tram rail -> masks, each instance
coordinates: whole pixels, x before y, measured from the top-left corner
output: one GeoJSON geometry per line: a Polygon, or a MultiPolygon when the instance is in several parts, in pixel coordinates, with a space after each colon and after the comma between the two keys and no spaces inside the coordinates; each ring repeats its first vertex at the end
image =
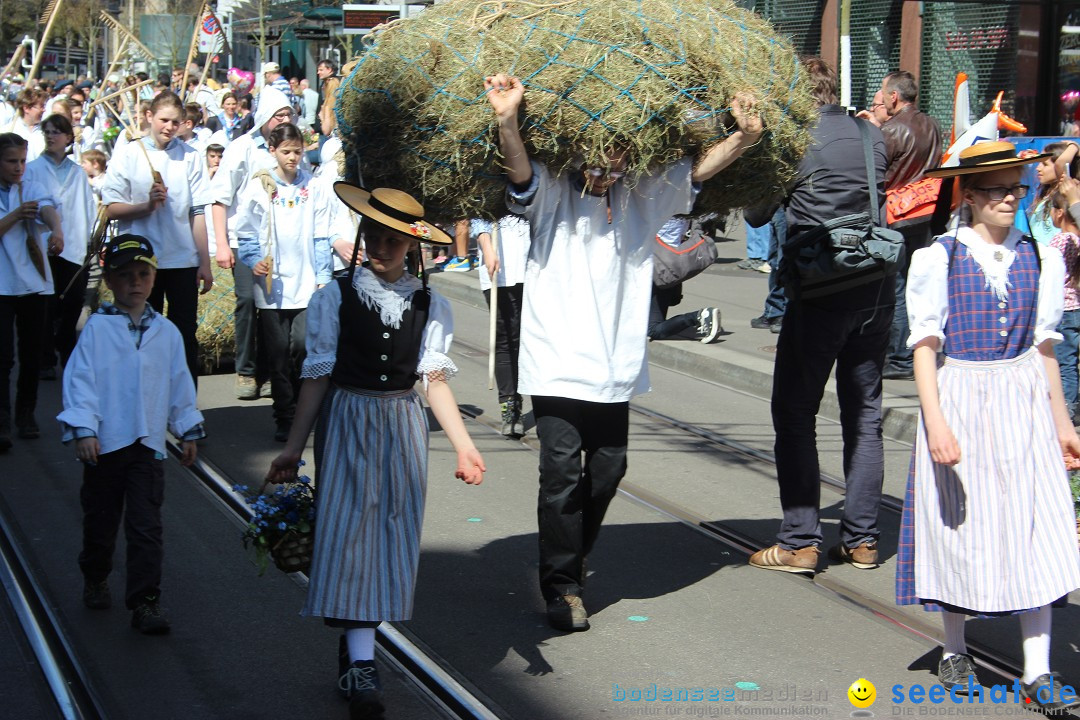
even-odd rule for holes
{"type": "Polygon", "coordinates": [[[8,598],[24,635],[35,656],[55,703],[59,716],[67,720],[101,720],[107,717],[102,704],[91,684],[85,668],[74,651],[56,614],[21,547],[17,537],[12,511],[0,497],[0,584],[8,598]]]}

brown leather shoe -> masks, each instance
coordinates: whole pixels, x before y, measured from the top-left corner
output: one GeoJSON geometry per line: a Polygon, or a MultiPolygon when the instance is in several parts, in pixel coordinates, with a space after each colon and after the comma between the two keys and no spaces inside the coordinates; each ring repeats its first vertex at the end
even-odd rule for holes
{"type": "Polygon", "coordinates": [[[849,548],[842,543],[831,548],[829,552],[830,559],[839,562],[848,563],[859,569],[871,569],[879,567],[876,543],[865,542],[854,548],[849,548]]]}
{"type": "Polygon", "coordinates": [[[749,561],[750,565],[760,568],[794,573],[813,574],[816,570],[819,554],[818,548],[812,545],[794,550],[784,549],[777,544],[756,552],[751,556],[749,561]]]}

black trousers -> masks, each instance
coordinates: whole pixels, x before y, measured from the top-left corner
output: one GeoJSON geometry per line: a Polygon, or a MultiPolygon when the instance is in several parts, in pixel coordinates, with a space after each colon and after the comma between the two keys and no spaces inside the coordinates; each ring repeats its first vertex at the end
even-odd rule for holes
{"type": "Polygon", "coordinates": [[[299,392],[301,367],[306,354],[305,338],[306,332],[306,309],[261,310],[257,313],[262,341],[266,349],[268,359],[274,419],[279,423],[285,421],[291,422],[295,414],[296,401],[299,392]]]}
{"type": "Polygon", "coordinates": [[[539,578],[542,595],[549,601],[563,594],[581,595],[584,586],[586,558],[597,538],[604,515],[627,468],[626,456],[628,437],[629,402],[601,403],[547,396],[533,396],[532,403],[536,420],[536,431],[541,445],[538,511],[539,545],[539,578]]]}
{"type": "Polygon", "coordinates": [[[236,302],[234,316],[236,351],[235,366],[237,375],[265,379],[259,371],[266,366],[264,352],[257,352],[257,312],[254,299],[254,282],[263,282],[262,278],[255,278],[252,269],[239,260],[236,249],[233,249],[234,265],[232,269],[236,302]]]}
{"type": "Polygon", "coordinates": [[[795,549],[822,543],[822,534],[819,519],[820,475],[816,441],[816,416],[823,393],[834,364],[843,440],[843,465],[847,487],[840,529],[841,540],[850,548],[878,538],[877,518],[884,472],[881,401],[883,364],[892,320],[891,308],[837,311],[801,302],[788,302],[777,347],[771,407],[775,436],[776,467],[784,518],[777,538],[782,548],[795,549]]]}
{"type": "Polygon", "coordinates": [[[163,559],[163,535],[161,515],[164,486],[163,461],[155,458],[156,452],[138,442],[125,448],[98,456],[97,466],[86,465],[80,494],[83,513],[83,548],[78,559],[80,568],[87,581],[98,582],[105,580],[111,572],[117,534],[123,517],[127,550],[126,605],[131,610],[149,598],[159,598],[163,559]]]}
{"type": "Polygon", "coordinates": [[[44,332],[47,295],[24,295],[20,296],[0,296],[0,433],[10,433],[11,407],[10,375],[13,368],[16,354],[16,336],[19,368],[16,384],[15,407],[16,416],[33,412],[36,406],[42,342],[44,332]]]}
{"type": "Polygon", "coordinates": [[[157,269],[154,287],[148,300],[151,306],[158,312],[162,313],[166,300],[168,304],[167,318],[179,329],[184,343],[186,360],[194,382],[198,384],[198,348],[196,339],[198,304],[197,268],[157,269]]]}
{"type": "Polygon", "coordinates": [[[928,246],[933,239],[929,221],[898,227],[905,240],[905,259],[896,277],[895,310],[890,335],[887,359],[887,364],[897,369],[913,371],[913,349],[907,347],[907,340],[910,333],[906,305],[906,287],[911,258],[915,251],[928,246]]]}
{"type": "MultiPolygon", "coordinates": [[[[517,373],[520,342],[520,325],[523,297],[523,283],[511,286],[498,288],[498,300],[496,324],[495,359],[495,378],[500,400],[517,394],[518,377],[517,373]]],[[[490,308],[490,290],[484,290],[484,296],[490,308]]]]}
{"type": "Polygon", "coordinates": [[[686,313],[667,319],[668,309],[682,302],[682,283],[668,288],[659,288],[654,285],[652,290],[647,334],[650,340],[663,340],[677,337],[685,339],[699,339],[700,311],[686,313]]]}
{"type": "Polygon", "coordinates": [[[42,345],[43,350],[42,367],[55,367],[58,353],[61,363],[65,365],[74,348],[76,341],[76,327],[82,310],[87,284],[87,274],[80,272],[81,266],[57,256],[50,256],[49,261],[53,277],[55,293],[48,297],[46,308],[46,324],[42,345]],[[78,276],[68,292],[60,297],[75,276],[78,276]]]}

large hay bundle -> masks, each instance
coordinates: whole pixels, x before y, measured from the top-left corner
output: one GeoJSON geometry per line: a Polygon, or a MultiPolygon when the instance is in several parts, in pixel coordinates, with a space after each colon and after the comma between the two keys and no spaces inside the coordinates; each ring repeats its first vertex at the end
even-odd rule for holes
{"type": "Polygon", "coordinates": [[[698,152],[723,139],[731,130],[730,101],[738,90],[754,93],[768,129],[760,142],[738,161],[705,184],[698,210],[723,212],[757,202],[778,190],[792,177],[809,140],[808,127],[817,116],[793,49],[766,21],[726,0],[572,0],[542,4],[519,1],[448,0],[372,34],[373,41],[343,84],[337,108],[347,147],[357,157],[365,185],[399,187],[422,198],[430,213],[445,219],[505,215],[495,119],[483,89],[483,77],[502,71],[519,76],[527,88],[521,126],[530,154],[556,172],[585,163],[602,164],[603,149],[619,142],[630,147],[631,183],[636,172],[698,152]]]}

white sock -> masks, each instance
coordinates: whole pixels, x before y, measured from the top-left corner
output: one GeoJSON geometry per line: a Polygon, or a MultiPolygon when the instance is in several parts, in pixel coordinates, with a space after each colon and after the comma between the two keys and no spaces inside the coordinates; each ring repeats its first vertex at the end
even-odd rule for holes
{"type": "Polygon", "coordinates": [[[348,647],[350,662],[355,662],[361,660],[374,660],[375,628],[350,628],[345,631],[345,635],[348,647]]]}
{"type": "Polygon", "coordinates": [[[964,631],[965,615],[945,610],[942,614],[945,633],[945,642],[942,660],[954,655],[967,654],[967,650],[964,631]]]}
{"type": "Polygon", "coordinates": [[[1024,670],[1021,679],[1025,684],[1030,684],[1039,676],[1050,672],[1049,663],[1051,622],[1052,614],[1050,605],[1046,605],[1034,610],[1020,615],[1024,662],[1024,670]]]}

